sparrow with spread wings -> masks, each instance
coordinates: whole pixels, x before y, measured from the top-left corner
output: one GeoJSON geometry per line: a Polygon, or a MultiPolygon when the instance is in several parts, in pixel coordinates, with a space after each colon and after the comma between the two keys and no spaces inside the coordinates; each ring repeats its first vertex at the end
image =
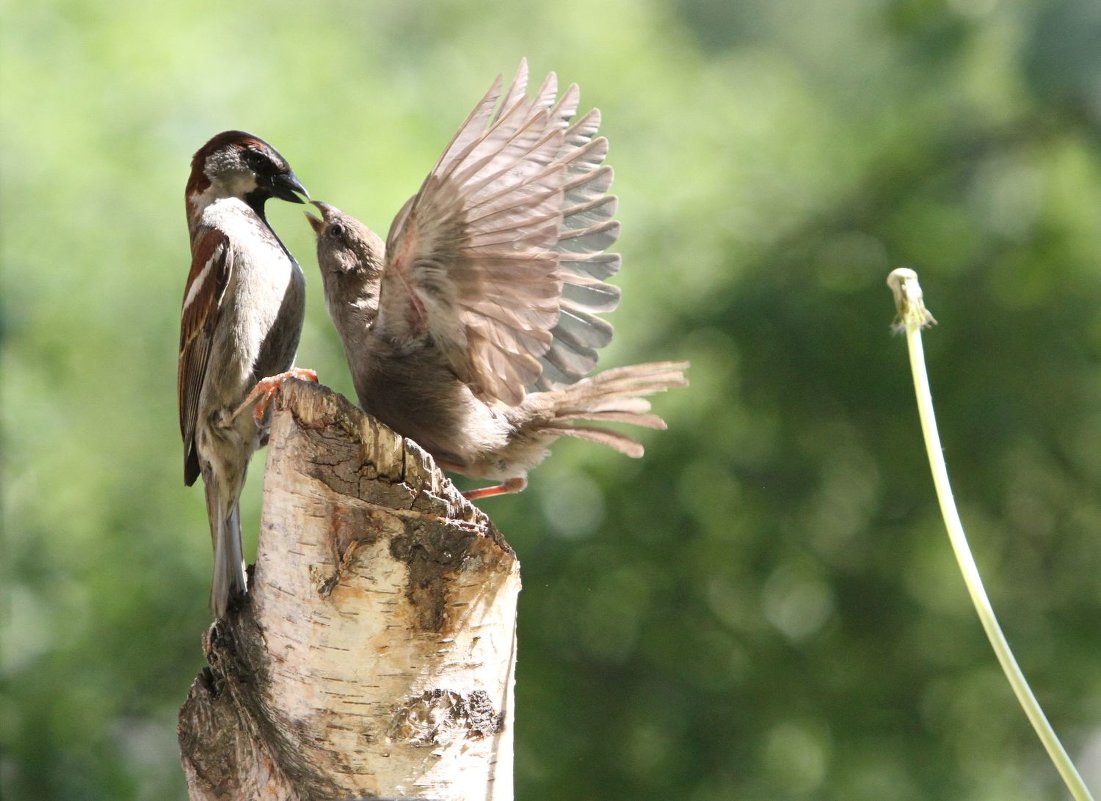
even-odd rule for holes
{"type": "Polygon", "coordinates": [[[529,97],[525,62],[502,99],[501,76],[466,119],[419,190],[397,214],[385,243],[356,219],[327,204],[314,202],[322,217],[307,216],[315,232],[327,308],[342,339],[361,408],[429,451],[443,469],[502,483],[466,493],[469,499],[523,490],[528,471],[548,456],[547,446],[563,435],[593,441],[638,458],[643,446],[625,434],[592,423],[623,423],[664,429],[664,420],[651,413],[647,395],[685,384],[686,362],[659,362],[616,368],[585,377],[597,363],[597,350],[610,343],[613,327],[597,315],[616,308],[620,291],[604,281],[620,268],[620,256],[604,252],[619,235],[616,197],[608,194],[613,170],[604,164],[608,140],[597,135],[601,115],[595,109],[574,120],[579,104],[579,89],[573,84],[559,97],[554,73],[529,97]]]}

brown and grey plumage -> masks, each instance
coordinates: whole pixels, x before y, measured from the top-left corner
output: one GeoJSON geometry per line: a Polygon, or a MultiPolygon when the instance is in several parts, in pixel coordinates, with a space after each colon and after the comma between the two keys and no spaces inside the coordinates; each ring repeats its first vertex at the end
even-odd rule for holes
{"type": "Polygon", "coordinates": [[[601,115],[594,109],[574,121],[580,94],[573,84],[559,97],[553,72],[532,96],[527,95],[525,62],[502,100],[500,76],[467,118],[415,196],[406,203],[393,222],[386,243],[356,219],[325,203],[315,203],[323,217],[308,216],[315,231],[328,311],[341,335],[361,407],[429,451],[446,470],[504,481],[502,485],[468,494],[473,497],[523,489],[527,471],[546,458],[548,445],[562,435],[589,439],[638,458],[643,447],[626,435],[589,423],[614,422],[664,429],[644,396],[686,384],[684,362],[663,362],[618,368],[585,378],[612,337],[612,326],[596,315],[616,308],[620,291],[603,280],[619,270],[620,256],[604,252],[617,239],[616,198],[608,193],[613,171],[604,164],[608,141],[597,135],[601,115]]]}
{"type": "Polygon", "coordinates": [[[195,155],[185,193],[192,259],[182,305],[178,377],[179,418],[184,447],[184,478],[189,487],[202,474],[214,553],[214,565],[210,604],[215,617],[224,615],[231,593],[246,591],[238,505],[249,460],[259,445],[260,429],[251,415],[240,408],[259,380],[289,370],[297,348],[304,316],[304,278],[299,266],[267,223],[263,207],[270,197],[301,203],[306,192],[283,157],[264,141],[240,131],[226,131],[212,138],[195,155]]]}

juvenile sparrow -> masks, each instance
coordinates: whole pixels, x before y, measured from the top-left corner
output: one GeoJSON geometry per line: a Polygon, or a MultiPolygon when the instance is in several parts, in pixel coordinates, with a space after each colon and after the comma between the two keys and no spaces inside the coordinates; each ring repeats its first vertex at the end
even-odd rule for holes
{"type": "Polygon", "coordinates": [[[429,451],[443,469],[503,483],[466,493],[470,499],[523,490],[527,472],[548,456],[547,446],[562,435],[592,440],[636,458],[644,453],[641,445],[622,433],[585,423],[615,422],[665,429],[644,396],[685,384],[686,362],[661,362],[615,368],[584,379],[612,337],[612,326],[595,314],[616,308],[620,291],[602,280],[619,270],[620,256],[603,252],[619,237],[615,197],[607,194],[613,171],[603,164],[608,140],[596,136],[601,116],[594,109],[571,124],[579,104],[579,88],[572,84],[557,101],[557,79],[552,72],[532,98],[526,95],[527,67],[524,61],[500,105],[501,76],[467,118],[415,196],[408,201],[393,222],[386,243],[356,219],[327,204],[315,202],[322,218],[307,215],[315,234],[328,311],[342,339],[361,408],[429,451]]]}
{"type": "Polygon", "coordinates": [[[188,487],[202,474],[215,559],[210,604],[216,618],[225,614],[231,593],[246,591],[238,504],[251,454],[259,447],[263,420],[254,418],[257,397],[274,385],[269,381],[250,394],[260,380],[290,370],[299,341],[304,313],[304,279],[301,269],[265,220],[264,205],[272,197],[300,204],[308,194],[283,157],[262,139],[240,131],[226,131],[215,136],[194,155],[185,194],[192,260],[182,303],[178,379],[179,416],[184,448],[184,478],[188,487]]]}

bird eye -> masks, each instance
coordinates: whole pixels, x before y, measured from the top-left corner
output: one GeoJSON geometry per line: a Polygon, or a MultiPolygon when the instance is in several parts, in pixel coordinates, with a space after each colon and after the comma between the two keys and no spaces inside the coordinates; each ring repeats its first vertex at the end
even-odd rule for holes
{"type": "Polygon", "coordinates": [[[343,240],[345,236],[345,228],[343,224],[339,222],[334,222],[329,227],[328,231],[332,236],[343,240]]]}
{"type": "Polygon", "coordinates": [[[255,172],[265,172],[270,170],[272,165],[270,157],[257,147],[250,145],[243,150],[243,159],[246,165],[255,172]]]}

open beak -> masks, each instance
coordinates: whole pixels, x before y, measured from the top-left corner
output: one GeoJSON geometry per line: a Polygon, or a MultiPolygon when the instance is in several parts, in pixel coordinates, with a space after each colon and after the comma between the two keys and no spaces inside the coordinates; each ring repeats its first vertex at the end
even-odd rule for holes
{"type": "MultiPolygon", "coordinates": [[[[306,211],[305,216],[317,236],[321,236],[324,231],[326,224],[324,220],[306,211]]],[[[320,210],[323,216],[327,216],[328,212],[332,207],[328,204],[321,201],[310,201],[313,206],[320,210]]]]}

